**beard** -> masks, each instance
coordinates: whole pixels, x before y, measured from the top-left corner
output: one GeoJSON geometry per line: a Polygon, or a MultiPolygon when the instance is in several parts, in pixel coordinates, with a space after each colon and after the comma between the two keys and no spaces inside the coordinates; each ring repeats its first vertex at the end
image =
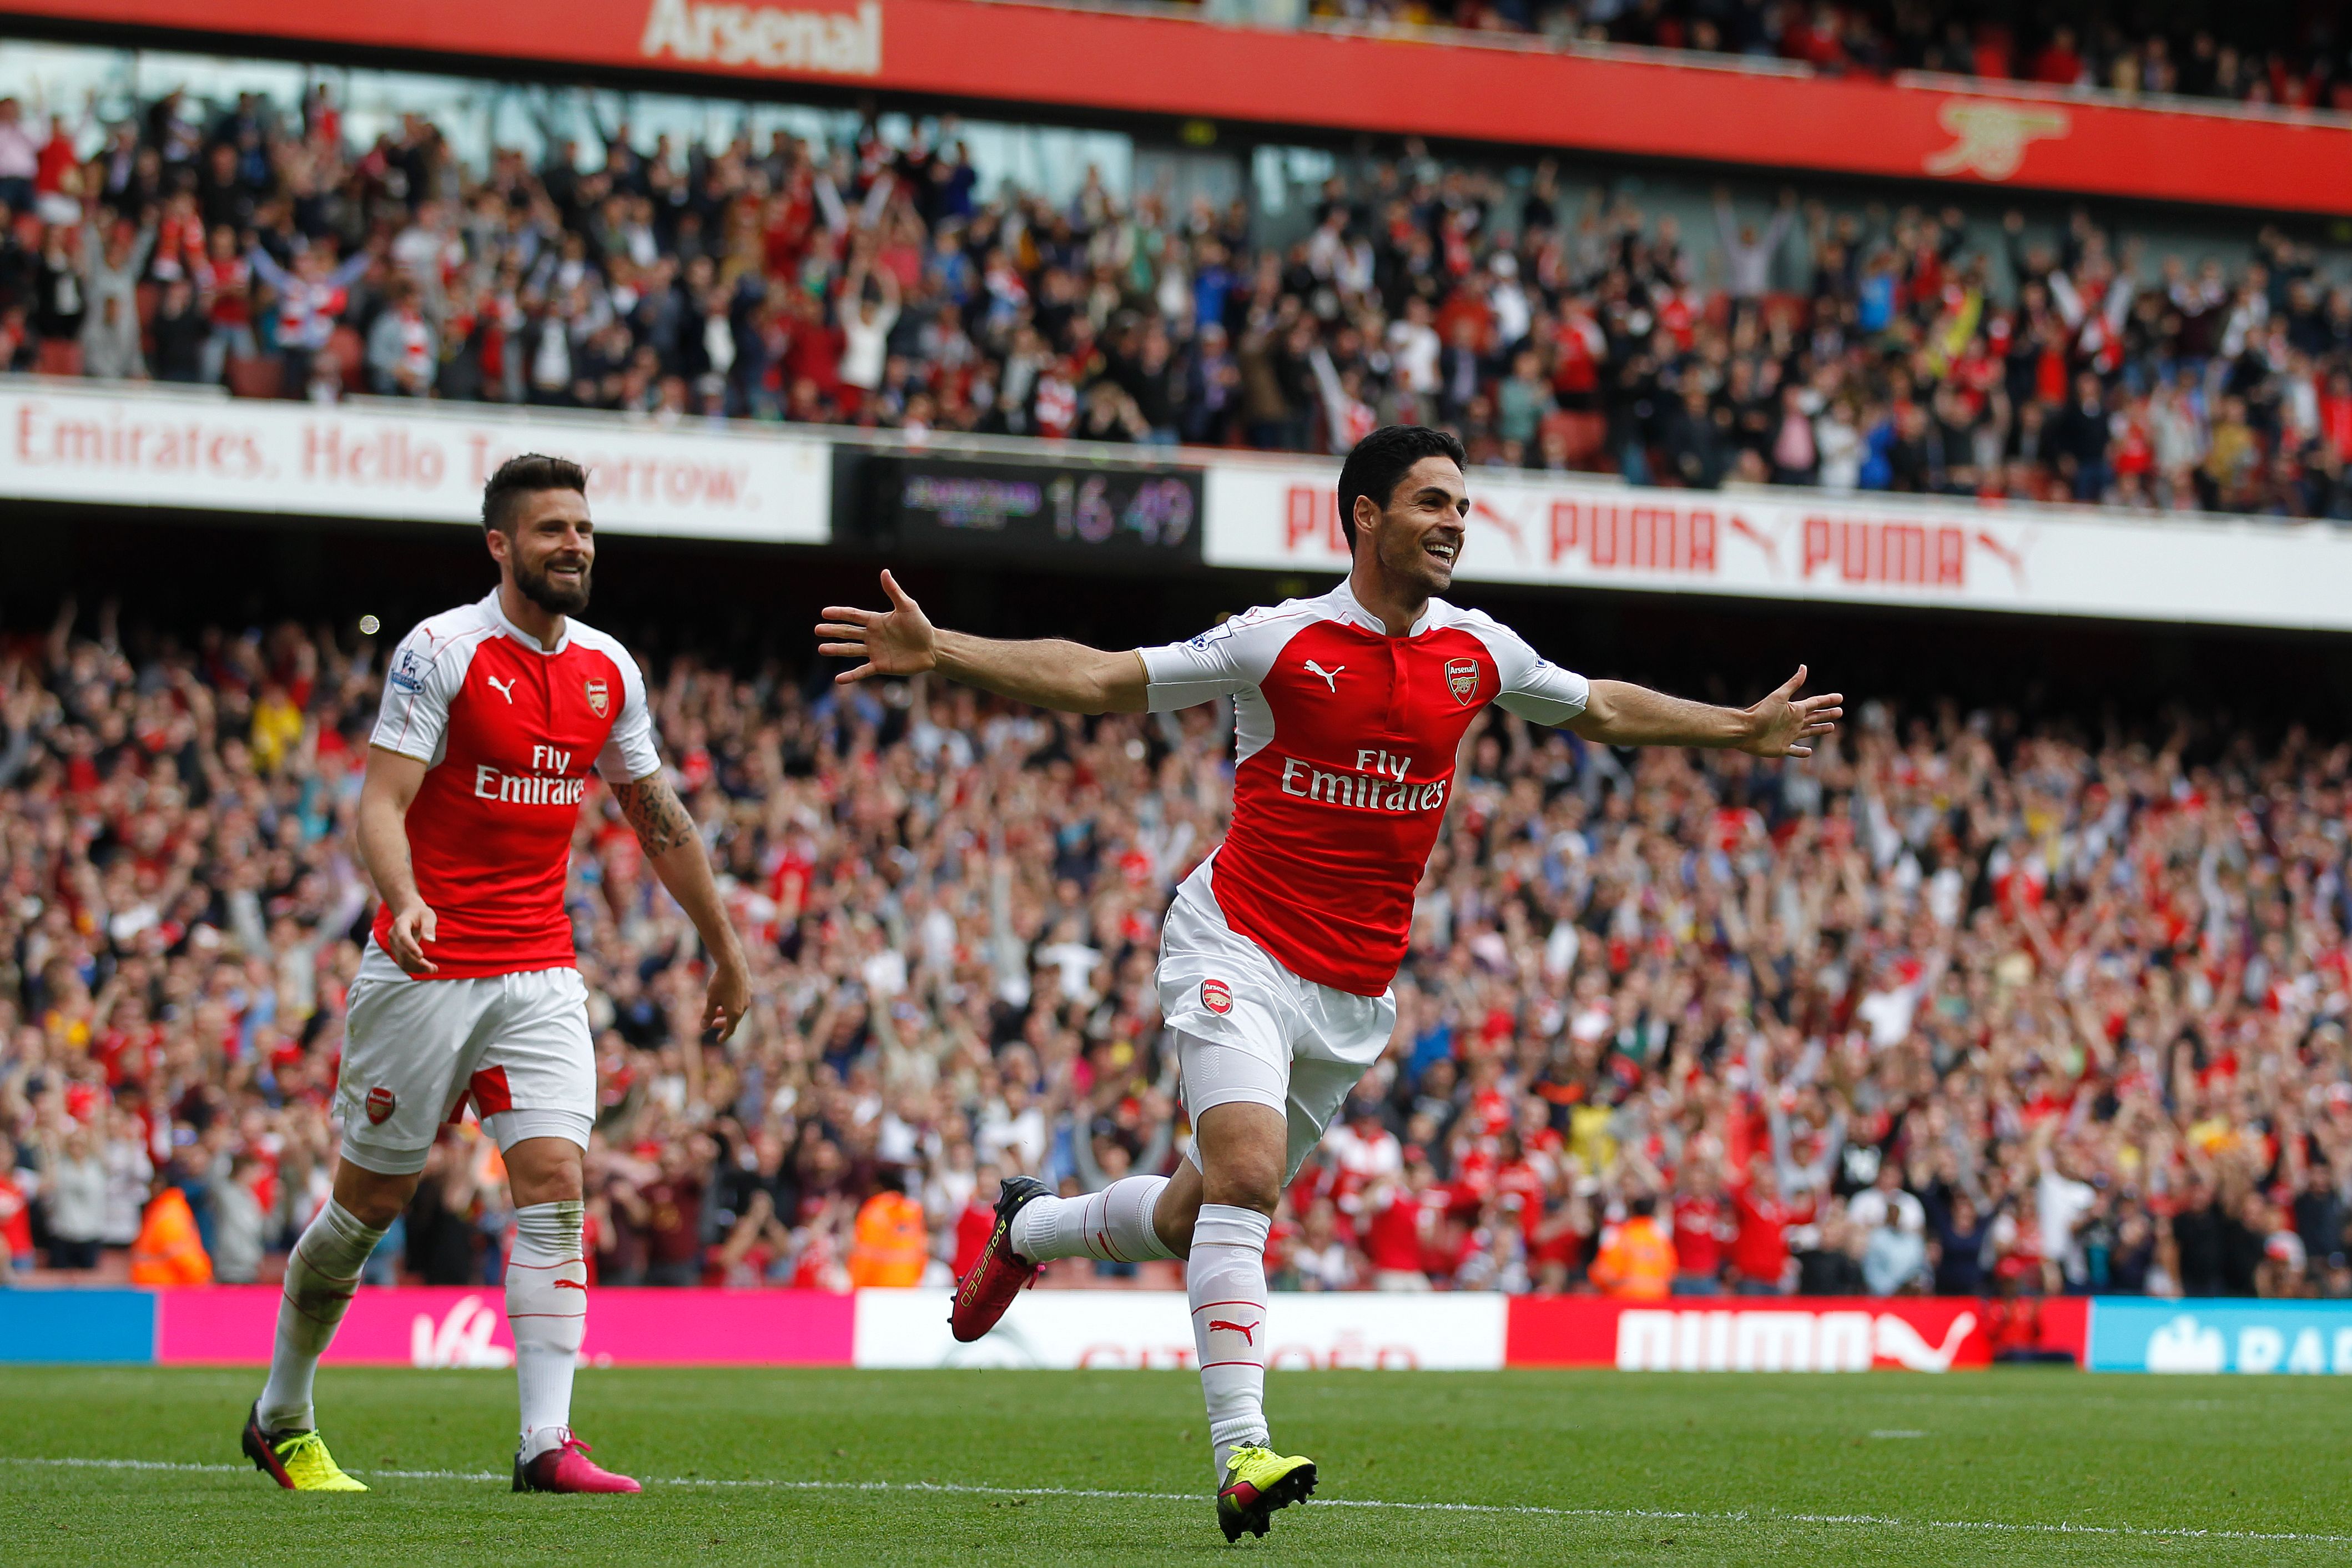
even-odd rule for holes
{"type": "Polygon", "coordinates": [[[1453,571],[1452,564],[1438,561],[1427,554],[1419,535],[1406,536],[1400,534],[1383,543],[1379,552],[1381,565],[1394,580],[1412,586],[1428,597],[1444,592],[1450,586],[1453,571]]]}
{"type": "Polygon", "coordinates": [[[557,585],[542,568],[533,567],[518,557],[512,563],[516,587],[532,602],[553,613],[570,615],[583,612],[589,602],[592,581],[592,569],[583,566],[577,588],[557,585]]]}

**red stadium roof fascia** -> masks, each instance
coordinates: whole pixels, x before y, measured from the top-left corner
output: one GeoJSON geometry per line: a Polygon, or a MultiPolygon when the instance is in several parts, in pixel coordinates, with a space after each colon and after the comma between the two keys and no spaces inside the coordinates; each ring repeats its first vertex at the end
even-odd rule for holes
{"type": "Polygon", "coordinates": [[[314,0],[0,0],[0,13],[100,32],[120,27],[372,50],[746,80],[824,84],[1024,105],[1423,137],[2286,212],[2352,215],[2352,121],[2330,114],[2142,107],[2098,98],[2001,91],[1952,78],[1827,78],[1643,52],[1573,52],[1334,30],[1265,31],[1169,16],[968,0],[786,0],[781,5],[670,0],[410,0],[397,6],[322,6],[314,0]]]}

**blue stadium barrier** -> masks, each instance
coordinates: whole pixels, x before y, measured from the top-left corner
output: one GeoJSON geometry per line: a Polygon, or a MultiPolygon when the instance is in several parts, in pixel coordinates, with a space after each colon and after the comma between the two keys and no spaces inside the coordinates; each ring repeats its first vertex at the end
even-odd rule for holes
{"type": "Polygon", "coordinates": [[[0,1363],[108,1363],[152,1364],[157,1358],[157,1312],[155,1296],[142,1290],[0,1289],[0,1363]]]}

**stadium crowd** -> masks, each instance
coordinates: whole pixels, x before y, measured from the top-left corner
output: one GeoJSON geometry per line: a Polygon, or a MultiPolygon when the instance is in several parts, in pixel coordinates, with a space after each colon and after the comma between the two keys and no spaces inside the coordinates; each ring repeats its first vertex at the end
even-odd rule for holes
{"type": "MultiPolygon", "coordinates": [[[[1470,733],[1446,828],[1420,892],[1393,1043],[1286,1198],[1270,1265],[1285,1287],[1531,1291],[2351,1295],[2352,1101],[2346,864],[2352,747],[2297,732],[2261,748],[2245,734],[2094,735],[1945,707],[1900,716],[1873,705],[1811,765],[1767,765],[1736,754],[1617,753],[1492,712],[1470,733]]],[[[677,656],[649,677],[667,762],[709,841],[753,962],[753,1011],[723,1048],[698,1040],[698,953],[607,799],[590,795],[566,891],[592,998],[602,1113],[589,1166],[593,1265],[605,1283],[843,1286],[943,1281],[979,1247],[1000,1176],[1032,1171],[1073,1192],[1181,1158],[1181,1098],[1150,982],[1158,922],[1173,884],[1216,843],[1230,797],[1229,713],[1064,719],[930,683],[846,689],[677,656]]],[[[0,1281],[36,1266],[153,1281],[268,1279],[328,1189],[331,1090],[371,897],[348,839],[385,644],[286,624],[180,641],[66,605],[50,632],[0,640],[0,1281]]],[[[495,1146],[468,1121],[451,1127],[368,1277],[456,1284],[498,1278],[509,1212],[495,1146]]],[[[1055,1264],[1050,1282],[1135,1275],[1133,1264],[1055,1264]]]]}
{"type": "Polygon", "coordinates": [[[1444,26],[1491,32],[1540,34],[1563,43],[1633,45],[1799,62],[1828,75],[1923,70],[2070,89],[2101,89],[2125,99],[2168,95],[2295,108],[2352,108],[2352,56],[2323,11],[2294,17],[2196,3],[2119,15],[2104,6],[2072,5],[2006,7],[1906,0],[1806,4],[1787,0],[1310,0],[1309,14],[1337,21],[1405,26],[1444,26]]]}
{"type": "Polygon", "coordinates": [[[360,146],[323,87],[298,106],[162,98],[111,125],[33,124],[21,102],[0,101],[0,363],[19,370],[225,384],[242,395],[332,398],[349,392],[614,410],[653,421],[736,418],[1339,452],[1383,422],[1450,423],[1482,465],[1613,470],[1644,485],[1780,484],[2352,519],[2352,286],[2323,271],[2316,247],[2264,226],[2247,266],[2147,251],[2077,213],[2054,239],[1948,209],[1837,211],[1789,192],[1769,214],[1718,200],[1710,234],[1570,183],[1552,162],[1501,172],[1438,161],[1418,146],[1359,162],[1323,187],[1306,238],[1267,245],[1247,205],[1118,197],[1092,174],[1066,204],[982,182],[950,120],[889,144],[871,126],[851,144],[817,148],[784,133],[711,150],[604,127],[600,157],[556,133],[541,164],[508,150],[468,170],[420,116],[360,146]]]}

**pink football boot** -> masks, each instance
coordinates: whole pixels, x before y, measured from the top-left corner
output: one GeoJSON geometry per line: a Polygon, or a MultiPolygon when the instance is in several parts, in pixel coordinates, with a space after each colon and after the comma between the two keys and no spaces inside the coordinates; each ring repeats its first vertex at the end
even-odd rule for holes
{"type": "Polygon", "coordinates": [[[569,1434],[558,1447],[544,1451],[526,1463],[518,1453],[514,1469],[513,1489],[516,1492],[535,1491],[567,1493],[638,1493],[643,1489],[635,1479],[607,1471],[589,1459],[590,1446],[569,1434]]]}

